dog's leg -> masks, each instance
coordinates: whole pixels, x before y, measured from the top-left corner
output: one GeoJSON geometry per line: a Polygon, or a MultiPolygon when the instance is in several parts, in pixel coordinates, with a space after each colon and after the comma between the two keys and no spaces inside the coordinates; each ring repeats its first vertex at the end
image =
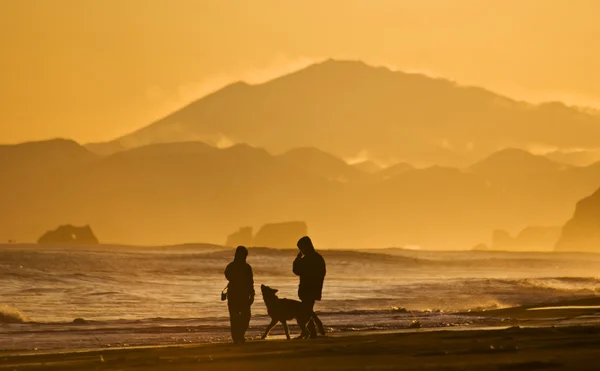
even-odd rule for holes
{"type": "Polygon", "coordinates": [[[321,335],[325,336],[325,330],[323,324],[319,318],[317,317],[316,313],[313,313],[312,318],[314,321],[321,335]]]}
{"type": "Polygon", "coordinates": [[[268,335],[272,329],[277,323],[278,321],[274,319],[272,319],[266,330],[264,334],[261,338],[261,339],[265,339],[268,335]]]}
{"type": "Polygon", "coordinates": [[[282,321],[282,324],[284,328],[285,333],[287,340],[289,340],[291,339],[288,326],[286,321],[282,321]]]}

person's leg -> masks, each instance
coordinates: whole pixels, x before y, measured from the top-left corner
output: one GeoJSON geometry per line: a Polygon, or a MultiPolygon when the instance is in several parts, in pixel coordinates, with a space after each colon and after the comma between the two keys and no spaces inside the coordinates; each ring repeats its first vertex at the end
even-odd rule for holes
{"type": "Polygon", "coordinates": [[[250,306],[246,306],[240,310],[240,315],[239,338],[240,342],[245,342],[245,334],[248,330],[251,317],[251,308],[250,306]]]}
{"type": "Polygon", "coordinates": [[[323,324],[316,314],[313,314],[313,318],[314,322],[316,325],[318,330],[321,335],[325,336],[326,333],[324,328],[323,324]]]}
{"type": "MultiPolygon", "coordinates": [[[[314,320],[313,319],[311,315],[311,318],[307,325],[308,330],[310,334],[310,338],[316,338],[317,336],[317,332],[314,320]]],[[[314,312],[314,308],[315,300],[313,299],[311,300],[303,300],[302,302],[305,308],[305,309],[308,313],[312,313],[314,312]]]]}
{"type": "Polygon", "coordinates": [[[230,302],[228,302],[228,307],[230,319],[230,330],[233,343],[237,343],[237,321],[238,315],[237,308],[230,302]]]}
{"type": "Polygon", "coordinates": [[[236,317],[236,343],[241,343],[245,340],[243,334],[244,334],[242,313],[239,310],[236,317]]]}

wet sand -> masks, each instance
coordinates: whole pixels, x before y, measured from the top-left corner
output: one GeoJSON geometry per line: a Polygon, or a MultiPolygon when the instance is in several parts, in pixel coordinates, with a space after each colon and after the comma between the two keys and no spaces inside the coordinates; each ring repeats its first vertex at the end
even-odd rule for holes
{"type": "Polygon", "coordinates": [[[242,370],[246,371],[257,370],[430,370],[594,370],[600,369],[599,353],[600,349],[600,326],[569,326],[571,327],[523,328],[515,327],[497,330],[440,331],[386,334],[359,334],[352,336],[330,336],[315,340],[289,341],[284,340],[250,341],[241,346],[219,343],[169,347],[130,348],[74,352],[37,354],[33,352],[18,355],[0,354],[0,370],[158,370],[242,370]]]}
{"type": "Polygon", "coordinates": [[[596,324],[600,317],[600,297],[585,298],[572,300],[564,300],[525,306],[514,307],[485,311],[465,312],[459,314],[480,317],[490,317],[503,318],[508,323],[525,325],[529,324],[543,326],[550,326],[553,324],[575,323],[580,324],[596,324]]]}

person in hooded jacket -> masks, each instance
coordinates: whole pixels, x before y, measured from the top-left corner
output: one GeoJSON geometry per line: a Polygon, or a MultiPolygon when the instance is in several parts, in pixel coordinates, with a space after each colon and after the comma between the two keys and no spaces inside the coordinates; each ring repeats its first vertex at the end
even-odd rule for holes
{"type": "Polygon", "coordinates": [[[248,254],[247,248],[243,246],[238,246],[235,253],[234,260],[225,268],[225,276],[229,283],[227,289],[227,297],[231,328],[231,335],[234,343],[239,344],[245,342],[245,334],[249,326],[251,315],[251,305],[253,304],[255,294],[252,267],[246,261],[248,254]]]}
{"type": "MultiPolygon", "coordinates": [[[[293,273],[300,278],[298,293],[299,298],[305,306],[307,310],[314,311],[315,301],[320,301],[322,297],[322,292],[324,280],[326,273],[326,265],[322,256],[316,252],[311,240],[307,235],[298,241],[297,246],[300,251],[293,263],[293,273]]],[[[308,325],[308,329],[310,333],[310,338],[316,338],[317,334],[314,319],[311,319],[308,325]]]]}

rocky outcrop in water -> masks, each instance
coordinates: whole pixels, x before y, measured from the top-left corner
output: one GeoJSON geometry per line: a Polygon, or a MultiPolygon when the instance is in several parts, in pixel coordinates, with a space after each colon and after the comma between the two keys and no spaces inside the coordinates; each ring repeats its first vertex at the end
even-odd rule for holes
{"type": "Polygon", "coordinates": [[[556,251],[600,252],[600,189],[588,197],[583,199],[577,203],[575,212],[571,220],[566,223],[562,229],[561,236],[555,247],[556,251]]]}
{"type": "Polygon", "coordinates": [[[490,249],[488,245],[484,243],[480,243],[476,245],[472,248],[472,251],[489,251],[490,249]]]}
{"type": "Polygon", "coordinates": [[[99,242],[97,238],[94,234],[90,226],[88,225],[82,227],[78,227],[70,225],[63,225],[54,230],[47,232],[38,239],[38,244],[98,244],[99,242]]]}
{"type": "Polygon", "coordinates": [[[254,237],[252,245],[255,246],[282,248],[296,248],[296,244],[299,239],[308,234],[307,226],[305,222],[299,221],[291,221],[293,222],[288,222],[269,224],[263,226],[254,237]]]}
{"type": "Polygon", "coordinates": [[[253,239],[253,227],[242,227],[236,232],[229,235],[225,244],[225,245],[230,247],[245,246],[251,246],[253,239]]]}
{"type": "Polygon", "coordinates": [[[561,227],[539,227],[531,226],[524,229],[514,238],[507,232],[503,230],[495,230],[493,236],[493,249],[507,251],[513,250],[530,251],[551,251],[560,235],[561,227]]]}
{"type": "Polygon", "coordinates": [[[253,230],[252,227],[243,227],[238,231],[228,236],[226,246],[235,247],[240,245],[247,246],[262,247],[285,248],[296,248],[296,244],[299,239],[308,234],[307,224],[302,221],[292,221],[288,222],[266,224],[262,226],[256,235],[252,235],[253,230]]]}
{"type": "Polygon", "coordinates": [[[22,313],[18,310],[14,308],[3,305],[4,306],[0,306],[0,324],[10,324],[25,323],[30,320],[22,313]]]}

